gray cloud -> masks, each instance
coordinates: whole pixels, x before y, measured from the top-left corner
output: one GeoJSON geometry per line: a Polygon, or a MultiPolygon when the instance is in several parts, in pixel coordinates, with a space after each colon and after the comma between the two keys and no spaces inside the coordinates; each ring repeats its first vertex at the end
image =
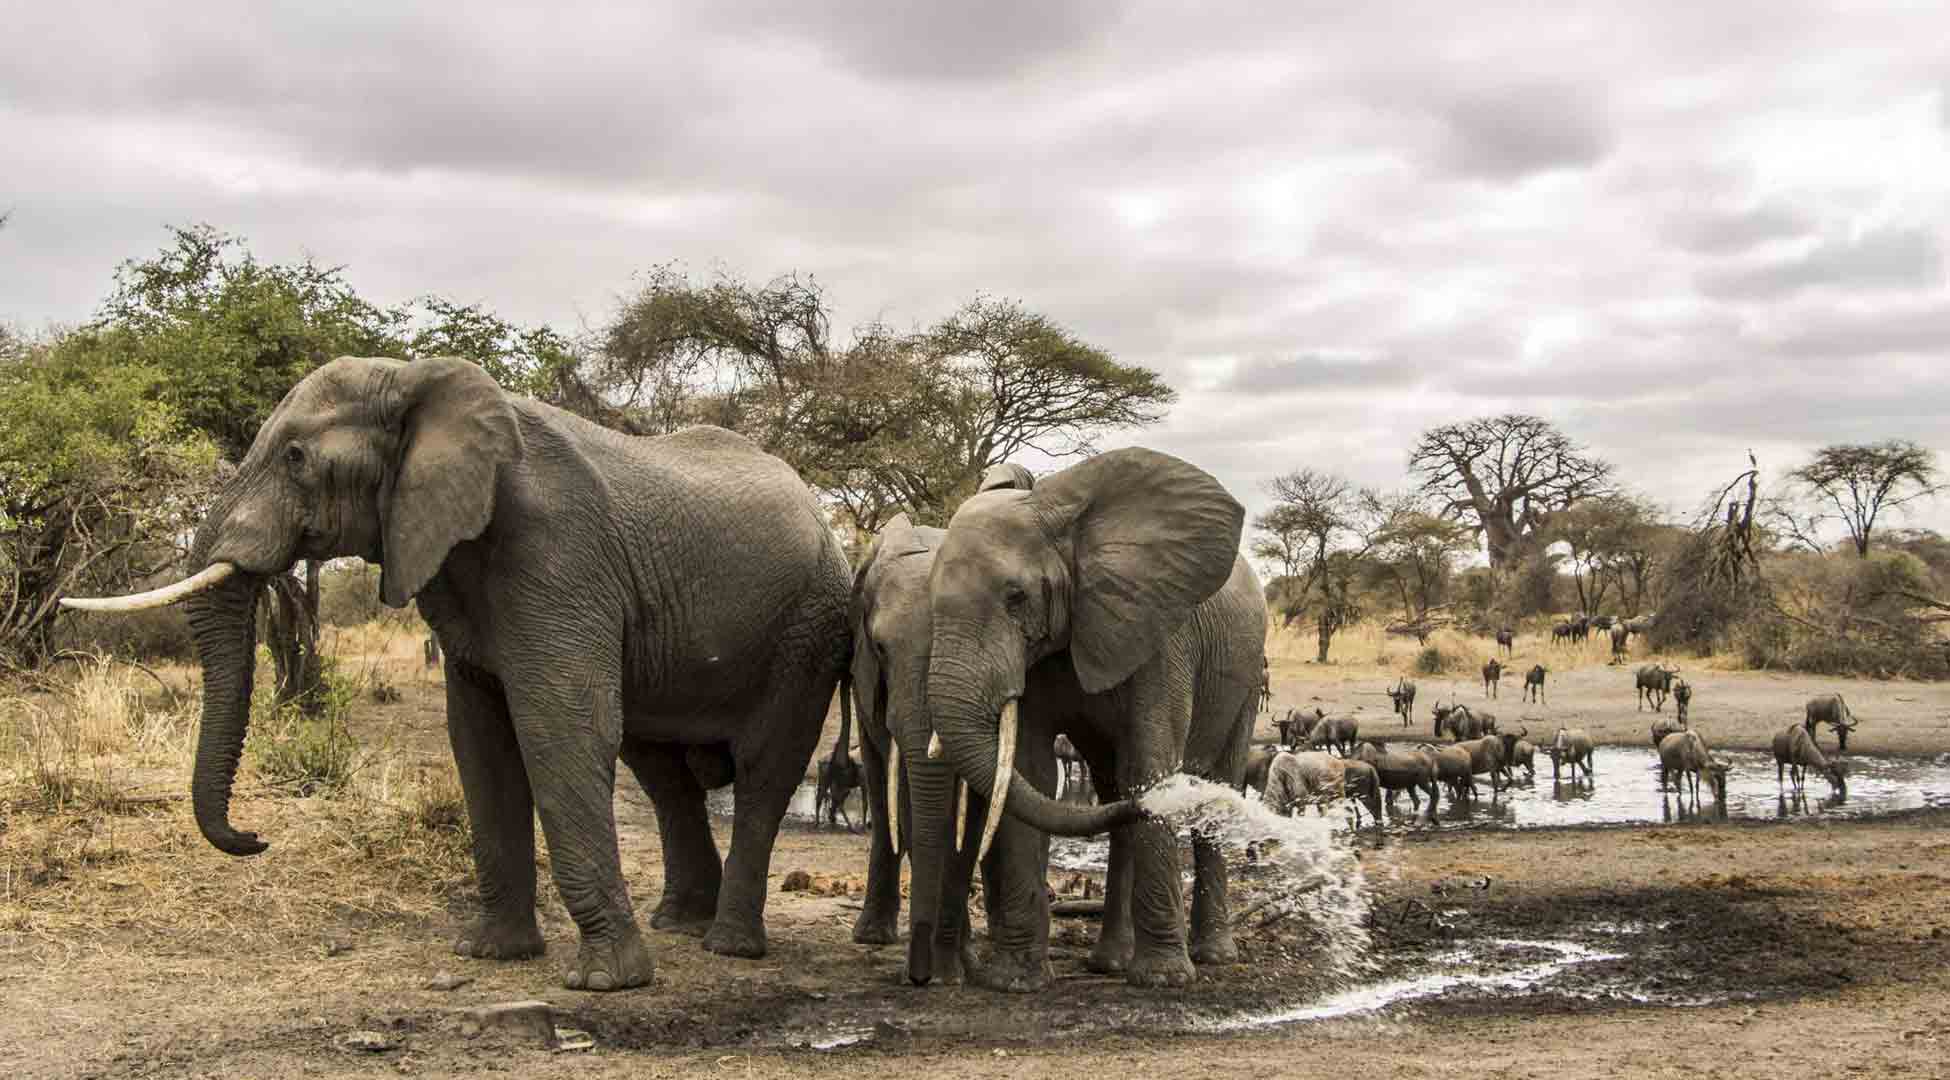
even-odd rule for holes
{"type": "Polygon", "coordinates": [[[1927,418],[1950,410],[1940,363],[1950,347],[1940,242],[1950,225],[1945,36],[1928,6],[1799,0],[1465,5],[1213,2],[1195,12],[1158,0],[869,8],[830,0],[661,6],[460,4],[342,10],[233,2],[220,5],[121,4],[111,20],[70,5],[25,5],[0,43],[0,207],[16,211],[0,238],[0,321],[27,326],[88,316],[120,260],[154,251],[167,224],[205,221],[242,235],[267,260],[316,255],[382,302],[434,291],[567,328],[602,319],[635,270],[670,259],[761,278],[791,268],[817,275],[837,305],[836,322],[927,322],[978,292],[1021,299],[1127,360],[1159,368],[1183,395],[1164,425],[1120,436],[1205,463],[1252,503],[1271,474],[1310,463],[1376,486],[1400,486],[1408,446],[1424,426],[1508,408],[1542,412],[1617,461],[1628,479],[1693,496],[1752,446],[1782,464],[1820,442],[1883,429],[1937,445],[1927,418]]]}
{"type": "Polygon", "coordinates": [[[1703,271],[1700,286],[1710,295],[1737,300],[1764,299],[1816,287],[1848,289],[1917,289],[1941,284],[1945,262],[1936,230],[1916,228],[1872,230],[1854,238],[1827,238],[1803,253],[1766,259],[1748,266],[1703,271]]]}

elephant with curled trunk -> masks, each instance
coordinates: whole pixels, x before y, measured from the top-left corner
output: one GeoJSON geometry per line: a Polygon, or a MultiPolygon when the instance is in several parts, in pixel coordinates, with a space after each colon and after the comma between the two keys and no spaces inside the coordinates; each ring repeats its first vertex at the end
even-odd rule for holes
{"type": "Polygon", "coordinates": [[[653,972],[621,872],[612,807],[616,759],[628,765],[655,804],[664,855],[664,889],[652,926],[703,928],[706,949],[749,958],[765,953],[764,890],[776,830],[805,771],[846,660],[847,563],[806,486],[785,464],[725,429],[700,427],[653,439],[624,436],[547,405],[504,393],[479,366],[459,359],[338,358],[309,375],[285,396],[194,536],[191,580],[144,597],[96,603],[125,608],[184,598],[204,676],[204,709],[192,789],[196,821],[212,844],[231,855],[256,855],[267,844],[229,823],[230,793],[246,731],[253,670],[253,605],[264,581],[300,560],[356,555],[382,565],[381,598],[395,608],[415,599],[443,651],[449,734],[466,800],[484,913],[455,942],[461,955],[515,959],[544,951],[536,916],[534,821],[538,813],[557,887],[581,934],[580,952],[566,972],[567,986],[601,991],[649,983],[653,972]],[[729,857],[721,864],[705,810],[705,788],[735,782],[736,814],[729,857]]]}
{"type": "MultiPolygon", "coordinates": [[[[894,943],[900,903],[898,862],[903,849],[912,859],[908,975],[917,984],[937,980],[955,984],[970,972],[985,982],[971,951],[967,904],[976,860],[971,837],[980,835],[988,792],[971,793],[942,754],[926,703],[931,631],[929,579],[944,531],[913,524],[902,514],[881,529],[856,575],[849,618],[853,634],[852,691],[860,720],[868,797],[874,808],[866,896],[852,936],[860,943],[894,943]]],[[[1127,805],[1079,812],[1066,804],[1058,820],[1043,822],[1055,831],[1087,835],[1102,832],[1134,811],[1127,805]]],[[[982,481],[985,488],[1031,484],[1028,472],[999,466],[982,481]]],[[[1119,937],[1119,890],[1113,878],[1105,921],[1111,939],[1119,937]]],[[[1025,759],[1035,756],[1029,740],[1017,743],[1018,771],[1034,773],[1025,759]]],[[[1090,775],[1103,801],[1110,802],[1105,769],[1091,768],[1090,775]]],[[[1002,908],[992,893],[1003,872],[984,873],[991,913],[1002,908]]]]}
{"type": "MultiPolygon", "coordinates": [[[[985,881],[995,880],[1001,902],[989,909],[991,950],[983,981],[1015,990],[1044,984],[1047,904],[1043,880],[1047,833],[1074,820],[1044,793],[1053,789],[1052,731],[1064,731],[1085,755],[1105,800],[1128,798],[1179,771],[1240,787],[1263,662],[1267,615],[1259,583],[1238,551],[1244,508],[1209,474],[1173,456],[1134,448],[1111,451],[1036,481],[1028,491],[1012,485],[979,492],[961,506],[945,531],[930,577],[932,628],[926,702],[948,762],[993,808],[982,829],[985,881]]],[[[1227,963],[1237,958],[1227,919],[1225,862],[1215,840],[1194,837],[1195,880],[1188,951],[1174,828],[1165,820],[1127,820],[1111,839],[1111,882],[1129,874],[1129,954],[1107,924],[1091,966],[1118,971],[1139,986],[1183,986],[1194,979],[1193,963],[1227,963]]],[[[915,878],[927,872],[916,852],[915,878]]],[[[921,748],[902,746],[910,760],[921,748]]]]}

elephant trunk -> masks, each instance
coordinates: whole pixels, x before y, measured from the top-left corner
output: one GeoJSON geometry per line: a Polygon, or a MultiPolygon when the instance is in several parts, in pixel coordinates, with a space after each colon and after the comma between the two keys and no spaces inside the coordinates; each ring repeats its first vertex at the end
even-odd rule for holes
{"type": "Polygon", "coordinates": [[[928,759],[922,746],[904,747],[904,769],[911,813],[908,825],[911,869],[910,889],[910,933],[907,976],[915,986],[927,985],[933,977],[933,954],[936,931],[944,917],[941,900],[954,823],[952,803],[956,777],[948,762],[928,759]]]}
{"type": "Polygon", "coordinates": [[[220,850],[233,855],[254,855],[269,847],[254,834],[235,830],[229,823],[228,812],[232,788],[247,731],[255,660],[255,602],[263,581],[258,575],[241,573],[185,602],[203,677],[203,708],[193,775],[192,794],[195,819],[205,838],[220,850]]]}
{"type": "Polygon", "coordinates": [[[928,675],[928,705],[946,754],[954,769],[974,790],[989,795],[991,820],[985,834],[991,830],[999,808],[1041,831],[1060,836],[1094,836],[1140,820],[1145,813],[1131,800],[1085,809],[1060,803],[1039,791],[1014,771],[1012,760],[1001,757],[1004,747],[1002,718],[1006,707],[1013,714],[1014,700],[986,700],[991,696],[975,689],[985,683],[956,658],[955,645],[944,643],[938,636],[928,675]]]}

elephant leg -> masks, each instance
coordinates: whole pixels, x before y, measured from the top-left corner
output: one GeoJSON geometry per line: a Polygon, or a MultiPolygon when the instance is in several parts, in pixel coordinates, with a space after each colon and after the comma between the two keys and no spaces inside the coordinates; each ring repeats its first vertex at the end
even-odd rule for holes
{"type": "MultiPolygon", "coordinates": [[[[1121,973],[1128,970],[1134,951],[1134,940],[1131,917],[1132,873],[1132,841],[1128,826],[1111,831],[1105,888],[1105,905],[1097,941],[1087,961],[1088,970],[1100,973],[1121,973]]],[[[1115,777],[1115,770],[1106,762],[1101,767],[1093,760],[1091,773],[1099,802],[1107,804],[1115,802],[1123,797],[1114,779],[1097,779],[1115,777]]]]}
{"type": "Polygon", "coordinates": [[[1236,963],[1240,957],[1231,930],[1228,908],[1228,871],[1222,847],[1216,839],[1201,831],[1193,835],[1195,876],[1191,916],[1191,958],[1195,963],[1207,965],[1236,963]]]}
{"type": "MultiPolygon", "coordinates": [[[[1186,947],[1183,897],[1175,826],[1166,821],[1146,820],[1132,824],[1133,889],[1131,901],[1134,935],[1133,959],[1126,973],[1129,983],[1142,987],[1183,987],[1197,978],[1186,947]]],[[[1120,784],[1128,791],[1137,791],[1178,770],[1191,722],[1191,693],[1183,683],[1190,675],[1155,663],[1140,669],[1128,683],[1130,728],[1118,762],[1120,784]]]]}
{"type": "Polygon", "coordinates": [[[654,805],[658,823],[664,881],[663,894],[649,921],[653,928],[701,935],[716,911],[722,873],[720,857],[709,823],[704,788],[688,763],[685,747],[631,740],[624,744],[620,755],[654,805]]]}
{"type": "Polygon", "coordinates": [[[861,912],[853,928],[852,941],[862,944],[890,945],[898,942],[899,888],[899,860],[890,831],[886,784],[886,749],[872,737],[862,738],[865,798],[870,836],[866,891],[861,912]]]}
{"type": "MultiPolygon", "coordinates": [[[[989,989],[1008,992],[1031,992],[1047,987],[1052,976],[1047,957],[1050,919],[1047,873],[1049,839],[1047,835],[1005,813],[990,853],[981,866],[989,921],[989,952],[980,968],[971,973],[971,980],[989,989]]],[[[1035,736],[1019,743],[1014,767],[1024,779],[1045,793],[1055,790],[1056,772],[1052,734],[1037,724],[1035,736]]]]}
{"type": "Polygon", "coordinates": [[[588,664],[559,659],[510,688],[510,702],[560,896],[581,933],[580,951],[563,978],[569,989],[613,990],[650,984],[655,965],[637,926],[626,882],[622,878],[613,807],[616,762],[622,750],[621,689],[614,673],[590,672],[588,664]]]}
{"type": "Polygon", "coordinates": [[[787,684],[787,690],[773,694],[759,715],[754,717],[735,751],[738,765],[733,832],[715,919],[703,942],[706,949],[718,954],[750,958],[763,957],[768,949],[763,919],[770,859],[780,825],[811,758],[832,700],[837,669],[826,678],[787,684]]]}
{"type": "Polygon", "coordinates": [[[468,811],[482,911],[480,918],[457,935],[453,951],[464,956],[514,960],[543,954],[546,946],[536,918],[533,800],[529,780],[503,694],[494,679],[448,660],[446,667],[447,714],[450,739],[468,811]]]}

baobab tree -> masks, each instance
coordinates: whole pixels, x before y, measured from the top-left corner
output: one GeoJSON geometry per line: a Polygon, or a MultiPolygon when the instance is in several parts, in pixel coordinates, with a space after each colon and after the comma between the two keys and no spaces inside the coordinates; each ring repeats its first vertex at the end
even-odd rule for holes
{"type": "Polygon", "coordinates": [[[1521,414],[1503,414],[1433,428],[1423,433],[1409,459],[1409,470],[1421,480],[1421,492],[1440,500],[1441,515],[1474,523],[1484,539],[1492,568],[1505,569],[1526,540],[1546,528],[1552,515],[1584,499],[1608,492],[1613,466],[1585,451],[1544,418],[1521,414]]]}

